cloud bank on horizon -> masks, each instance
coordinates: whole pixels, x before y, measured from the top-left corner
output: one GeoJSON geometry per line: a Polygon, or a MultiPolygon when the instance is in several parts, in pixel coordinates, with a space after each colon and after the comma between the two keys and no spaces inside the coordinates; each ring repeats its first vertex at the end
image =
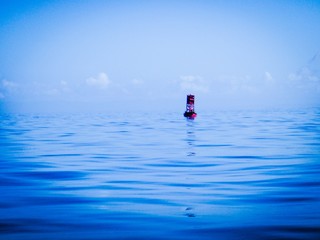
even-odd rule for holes
{"type": "Polygon", "coordinates": [[[85,2],[71,1],[65,2],[53,1],[4,1],[0,8],[0,30],[2,37],[0,41],[0,111],[38,111],[51,110],[106,111],[134,109],[138,107],[143,110],[167,108],[182,111],[186,93],[193,93],[197,95],[197,107],[201,109],[245,108],[271,108],[320,106],[320,24],[314,24],[320,21],[320,4],[316,1],[295,2],[285,1],[244,1],[240,3],[236,1],[136,1],[95,1],[85,2]],[[157,101],[161,95],[161,102],[157,101]]]}

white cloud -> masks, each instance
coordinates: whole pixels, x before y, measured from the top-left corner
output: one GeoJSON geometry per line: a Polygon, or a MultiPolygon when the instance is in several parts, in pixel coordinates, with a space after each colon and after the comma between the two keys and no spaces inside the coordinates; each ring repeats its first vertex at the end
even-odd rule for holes
{"type": "Polygon", "coordinates": [[[54,88],[52,89],[51,89],[44,91],[44,94],[51,96],[54,96],[60,94],[60,91],[58,89],[54,88]]]}
{"type": "Polygon", "coordinates": [[[13,89],[18,87],[20,86],[16,83],[12,81],[9,81],[5,79],[3,79],[2,82],[2,87],[5,89],[9,89],[7,90],[13,89]]]}
{"type": "Polygon", "coordinates": [[[275,84],[275,80],[271,74],[270,72],[265,72],[264,77],[265,83],[268,85],[273,85],[275,84]]]}
{"type": "Polygon", "coordinates": [[[2,79],[0,83],[0,99],[4,99],[11,96],[11,95],[15,95],[18,91],[19,90],[21,90],[19,84],[12,81],[6,80],[7,79],[2,79]]]}
{"type": "Polygon", "coordinates": [[[200,92],[208,92],[208,88],[201,76],[185,75],[187,76],[180,76],[180,86],[181,90],[187,91],[200,92]]]}
{"type": "Polygon", "coordinates": [[[289,74],[288,78],[288,82],[290,87],[299,91],[304,91],[307,93],[314,93],[318,95],[320,92],[320,54],[318,51],[318,53],[314,55],[310,61],[303,67],[296,72],[294,73],[289,74]]]}
{"type": "Polygon", "coordinates": [[[60,85],[63,86],[67,86],[69,84],[65,81],[60,81],[60,85]]]}
{"type": "Polygon", "coordinates": [[[320,76],[317,75],[315,71],[313,71],[307,67],[305,67],[296,73],[291,73],[288,78],[289,80],[289,84],[290,86],[298,89],[302,89],[306,91],[313,91],[320,92],[320,76]]]}
{"type": "Polygon", "coordinates": [[[61,91],[65,92],[69,92],[71,90],[67,81],[60,81],[60,87],[61,91]]]}
{"type": "Polygon", "coordinates": [[[218,78],[218,82],[221,83],[216,87],[218,88],[220,93],[233,95],[258,94],[259,90],[258,85],[250,75],[241,76],[231,75],[223,75],[218,78]]]}
{"type": "Polygon", "coordinates": [[[141,85],[145,82],[141,79],[133,79],[132,82],[133,85],[141,85]]]}
{"type": "Polygon", "coordinates": [[[107,74],[103,72],[100,72],[97,77],[91,77],[87,79],[86,80],[86,84],[89,86],[96,87],[102,89],[103,89],[107,88],[110,84],[111,82],[107,74]]]}

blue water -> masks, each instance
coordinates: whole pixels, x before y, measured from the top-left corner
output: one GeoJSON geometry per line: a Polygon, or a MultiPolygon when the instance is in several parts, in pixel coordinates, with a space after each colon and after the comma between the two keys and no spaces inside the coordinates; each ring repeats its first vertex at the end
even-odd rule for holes
{"type": "Polygon", "coordinates": [[[0,136],[0,239],[184,239],[320,239],[320,109],[311,109],[300,111],[239,111],[200,113],[194,121],[183,119],[182,113],[158,114],[45,115],[1,115],[0,136]]]}

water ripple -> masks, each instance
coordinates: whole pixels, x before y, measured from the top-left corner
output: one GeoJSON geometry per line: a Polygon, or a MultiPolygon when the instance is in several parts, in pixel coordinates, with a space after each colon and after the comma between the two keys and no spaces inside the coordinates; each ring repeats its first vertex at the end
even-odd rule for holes
{"type": "Polygon", "coordinates": [[[185,121],[180,113],[163,116],[155,114],[130,114],[86,116],[56,115],[41,116],[23,115],[3,117],[0,129],[0,239],[169,239],[320,239],[320,175],[319,150],[320,116],[319,111],[309,111],[229,112],[202,113],[195,121],[185,121]]]}

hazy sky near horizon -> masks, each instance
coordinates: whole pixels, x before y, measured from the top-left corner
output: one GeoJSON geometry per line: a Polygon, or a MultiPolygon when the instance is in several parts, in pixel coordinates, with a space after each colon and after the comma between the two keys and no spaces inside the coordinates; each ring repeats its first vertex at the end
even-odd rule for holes
{"type": "Polygon", "coordinates": [[[251,0],[239,1],[109,1],[77,1],[39,0],[33,1],[3,0],[0,7],[0,111],[72,111],[107,111],[135,109],[148,110],[152,109],[184,111],[185,95],[189,93],[196,93],[196,107],[200,110],[220,108],[249,108],[311,106],[320,106],[320,1],[255,1],[251,0]]]}

